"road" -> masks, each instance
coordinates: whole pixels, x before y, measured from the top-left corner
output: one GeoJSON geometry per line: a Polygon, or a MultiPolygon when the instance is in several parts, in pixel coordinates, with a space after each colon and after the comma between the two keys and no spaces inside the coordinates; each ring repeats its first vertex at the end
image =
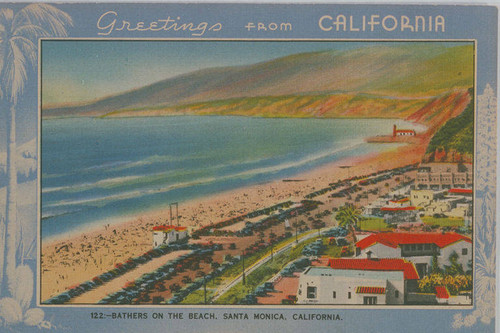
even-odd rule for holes
{"type": "MultiPolygon", "coordinates": [[[[212,301],[216,301],[219,298],[230,289],[240,282],[242,279],[243,274],[241,272],[237,277],[225,285],[219,288],[215,295],[212,299],[212,301]]],[[[262,265],[271,259],[271,253],[256,262],[252,265],[248,267],[245,271],[246,276],[247,276],[262,265]]],[[[274,251],[273,255],[278,255],[291,248],[295,244],[294,240],[293,242],[289,243],[274,251]]],[[[303,235],[298,239],[299,243],[305,241],[314,237],[318,236],[315,230],[303,235]]]]}

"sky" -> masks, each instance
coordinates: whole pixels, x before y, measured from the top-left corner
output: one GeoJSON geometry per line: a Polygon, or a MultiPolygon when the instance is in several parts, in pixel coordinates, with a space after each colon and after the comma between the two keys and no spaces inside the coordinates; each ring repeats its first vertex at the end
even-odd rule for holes
{"type": "Polygon", "coordinates": [[[182,74],[206,68],[252,64],[277,58],[291,54],[333,49],[344,50],[383,44],[392,44],[396,42],[371,42],[289,42],[205,41],[131,41],[117,40],[113,41],[85,40],[51,40],[42,42],[41,72],[42,76],[42,107],[69,104],[80,104],[140,87],[182,74]]]}

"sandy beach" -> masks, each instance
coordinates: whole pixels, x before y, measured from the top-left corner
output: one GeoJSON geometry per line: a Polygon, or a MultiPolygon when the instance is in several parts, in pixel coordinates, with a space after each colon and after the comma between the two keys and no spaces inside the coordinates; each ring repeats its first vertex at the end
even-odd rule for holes
{"type": "MultiPolygon", "coordinates": [[[[43,301],[65,290],[69,287],[85,281],[113,268],[115,264],[124,262],[131,257],[138,256],[152,248],[152,226],[169,224],[170,213],[166,202],[164,209],[144,214],[118,224],[107,225],[103,227],[62,239],[41,243],[41,300],[43,301]]],[[[222,193],[192,201],[179,203],[180,225],[195,228],[220,221],[288,200],[303,200],[305,195],[322,188],[337,180],[420,162],[425,151],[426,144],[422,143],[403,146],[390,151],[339,161],[293,177],[293,181],[278,180],[222,193]]],[[[100,290],[104,295],[108,292],[100,290]]]]}

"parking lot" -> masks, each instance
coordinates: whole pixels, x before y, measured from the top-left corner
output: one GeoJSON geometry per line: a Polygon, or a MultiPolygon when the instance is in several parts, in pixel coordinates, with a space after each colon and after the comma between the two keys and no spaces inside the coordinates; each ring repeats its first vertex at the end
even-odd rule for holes
{"type": "Polygon", "coordinates": [[[190,250],[183,250],[179,251],[173,252],[161,257],[152,259],[151,261],[139,266],[135,269],[120,276],[107,283],[97,287],[79,296],[72,298],[69,303],[82,304],[95,304],[106,296],[122,289],[127,282],[135,280],[145,273],[152,272],[166,263],[192,251],[190,250]]]}

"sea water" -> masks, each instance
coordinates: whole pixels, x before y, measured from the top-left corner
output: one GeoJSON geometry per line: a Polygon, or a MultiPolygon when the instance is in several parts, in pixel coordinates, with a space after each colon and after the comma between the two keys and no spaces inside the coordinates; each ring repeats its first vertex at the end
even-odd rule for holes
{"type": "Polygon", "coordinates": [[[320,119],[264,118],[214,116],[172,116],[166,117],[114,118],[86,118],[44,119],[42,123],[41,146],[41,239],[53,238],[85,227],[105,224],[109,221],[164,207],[173,202],[180,202],[250,185],[278,179],[285,179],[327,163],[350,157],[357,156],[392,148],[395,144],[371,144],[364,141],[365,137],[391,134],[393,126],[416,129],[416,125],[397,120],[377,119],[320,119]]]}

